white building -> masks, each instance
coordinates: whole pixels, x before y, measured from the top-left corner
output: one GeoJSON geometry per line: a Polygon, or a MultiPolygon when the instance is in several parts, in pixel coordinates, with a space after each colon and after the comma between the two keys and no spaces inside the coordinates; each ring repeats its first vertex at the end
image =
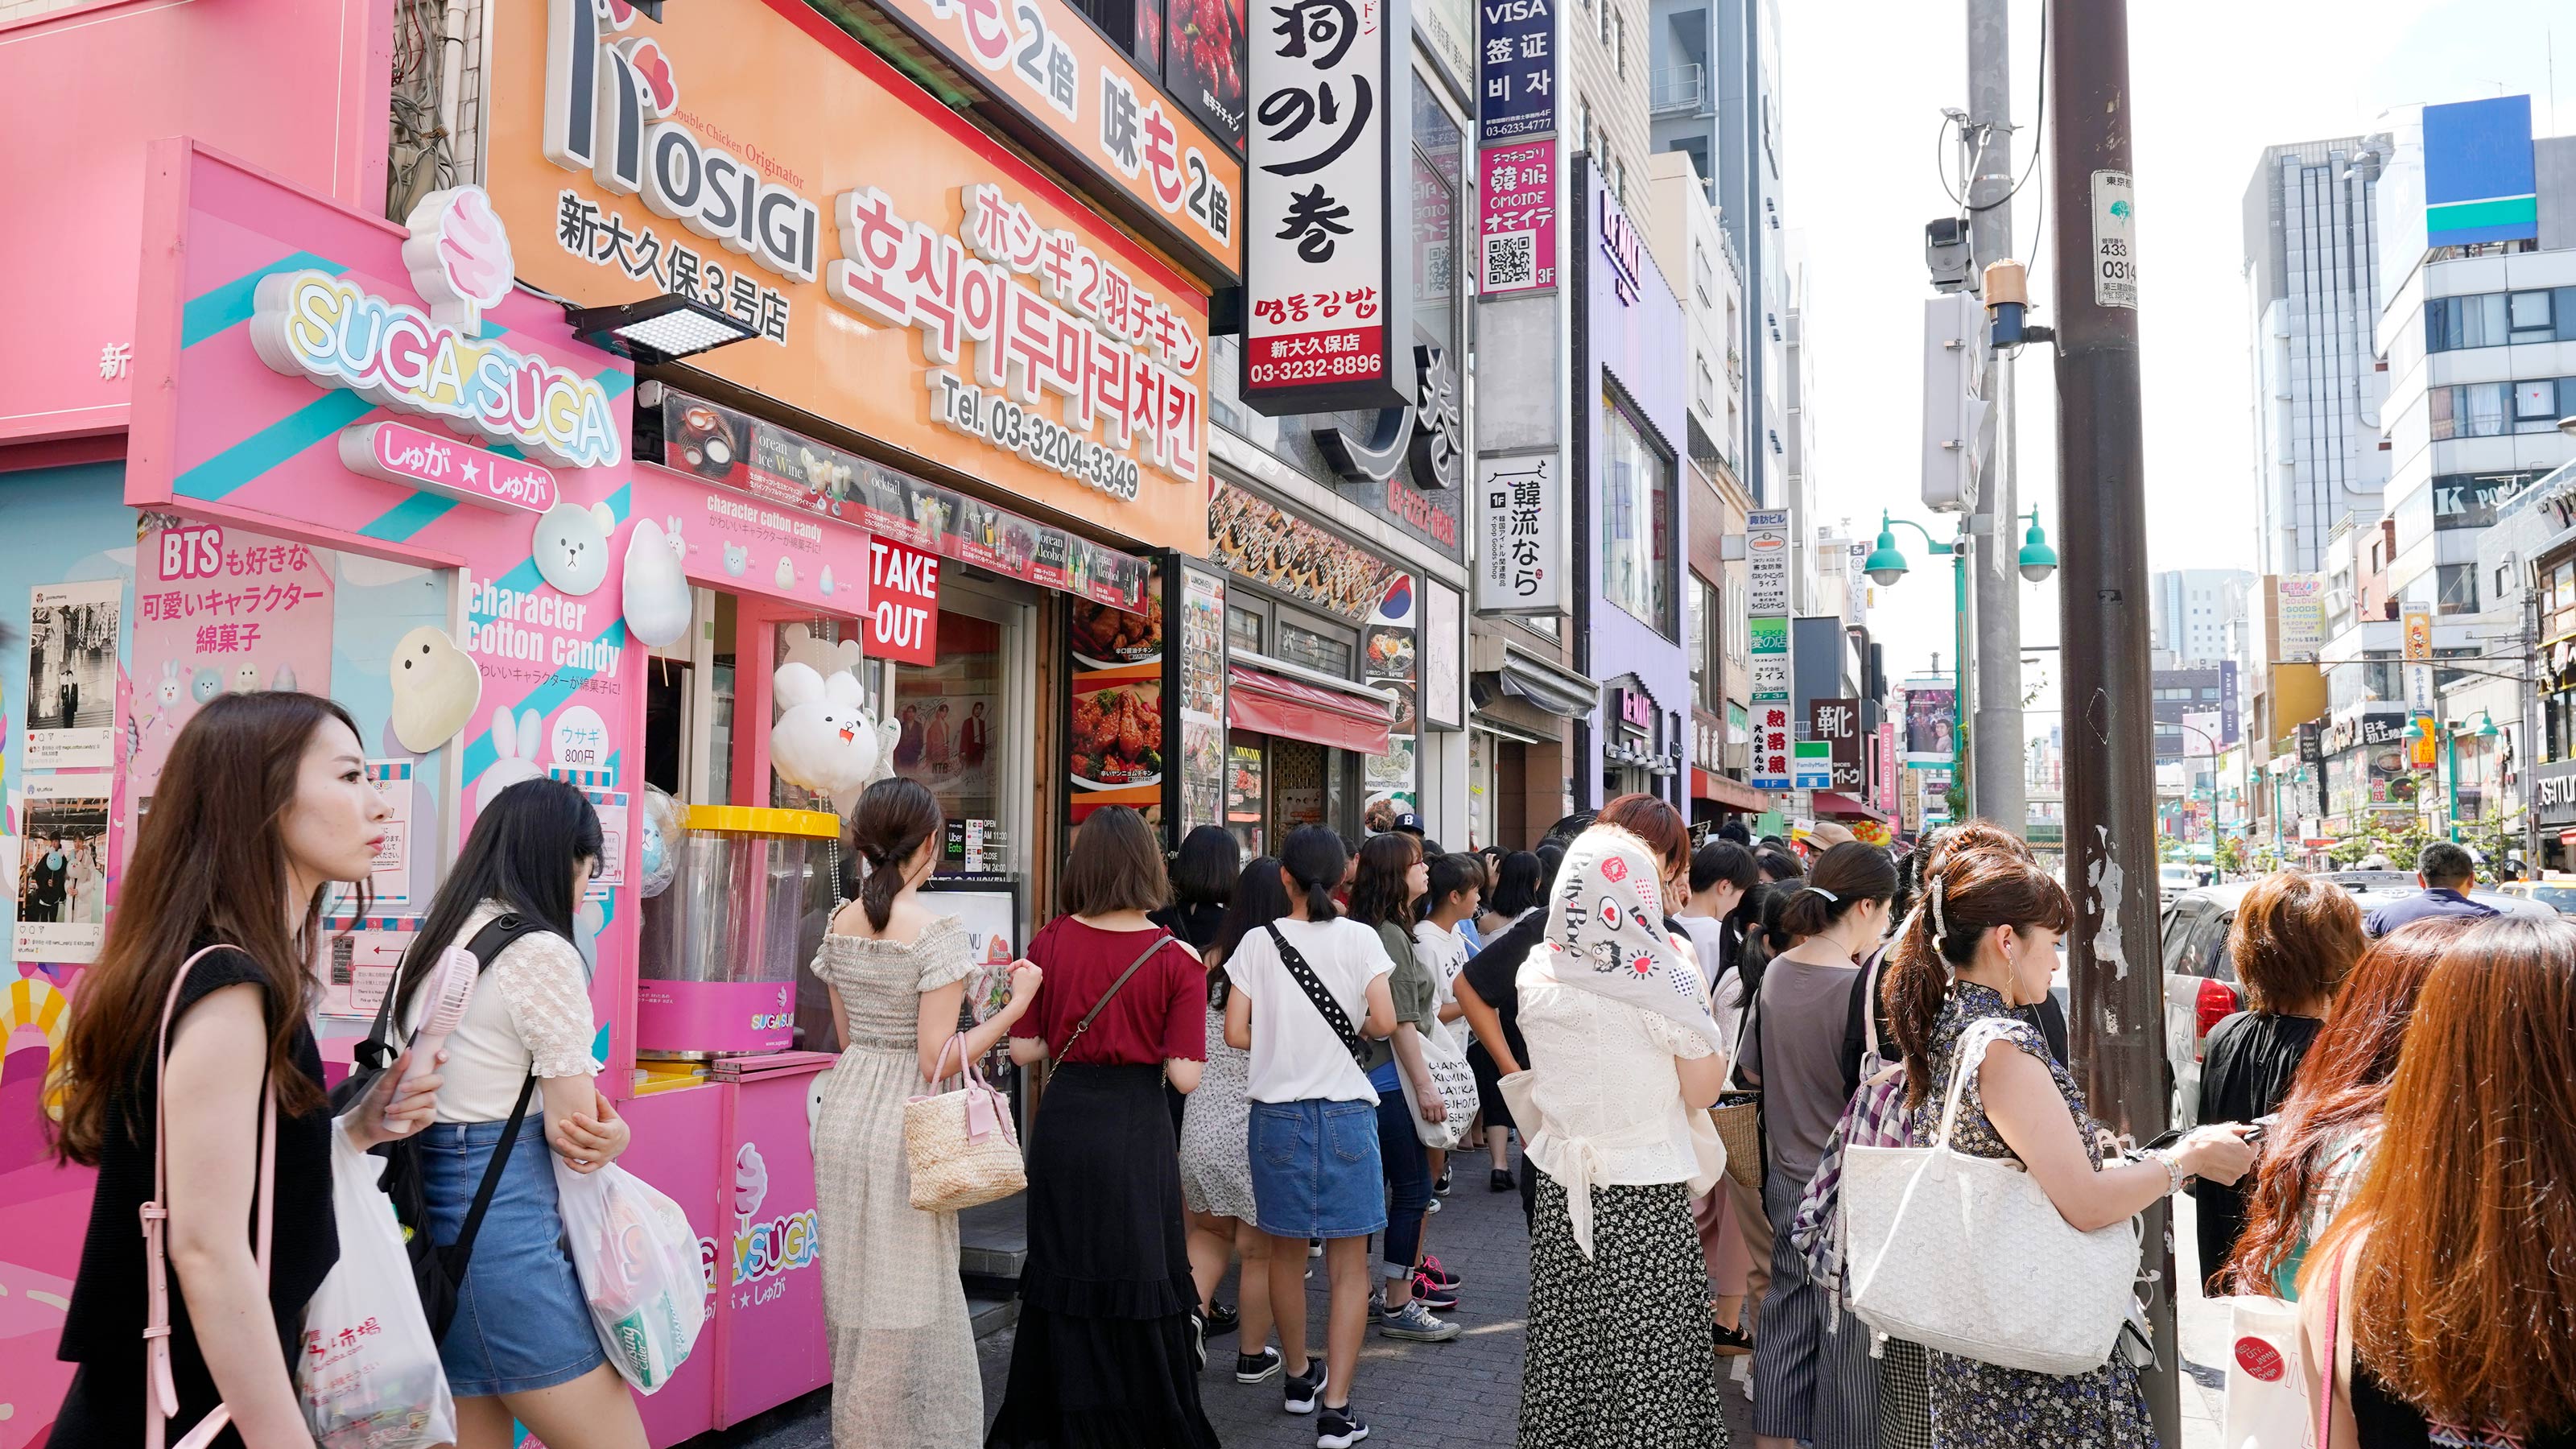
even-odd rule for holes
{"type": "Polygon", "coordinates": [[[2151,578],[2153,647],[2172,656],[2178,668],[2230,658],[2230,644],[2237,625],[2246,617],[2248,596],[2257,576],[2241,570],[2171,570],[2156,572],[2151,578]]]}
{"type": "Polygon", "coordinates": [[[2346,138],[2268,147],[2256,167],[2244,200],[2245,264],[2252,324],[2253,429],[2257,462],[2258,571],[2265,574],[2325,572],[2327,536],[2340,518],[2375,519],[2389,467],[2379,431],[2385,380],[2372,339],[2378,304],[2375,196],[2387,139],[2346,138]]]}

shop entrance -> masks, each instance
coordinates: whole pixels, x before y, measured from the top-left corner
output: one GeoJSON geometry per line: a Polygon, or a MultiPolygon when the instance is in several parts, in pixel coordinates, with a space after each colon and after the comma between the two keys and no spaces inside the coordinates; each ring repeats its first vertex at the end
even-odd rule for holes
{"type": "Polygon", "coordinates": [[[936,630],[936,661],[928,665],[885,663],[880,714],[900,727],[894,754],[895,773],[923,784],[937,797],[949,829],[936,876],[1016,888],[1028,878],[1027,844],[1033,839],[1035,728],[1034,590],[995,579],[972,577],[963,566],[951,564],[944,572],[936,630]]]}

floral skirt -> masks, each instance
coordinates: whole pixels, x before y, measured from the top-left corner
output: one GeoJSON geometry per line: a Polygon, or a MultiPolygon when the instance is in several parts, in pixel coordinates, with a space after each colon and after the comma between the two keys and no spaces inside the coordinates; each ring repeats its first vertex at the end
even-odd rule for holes
{"type": "Polygon", "coordinates": [[[1717,1363],[1711,1340],[1706,1271],[1685,1185],[1597,1186],[1592,1190],[1592,1256],[1587,1259],[1573,1240],[1566,1189],[1525,1160],[1524,1169],[1538,1178],[1531,1260],[1531,1289],[1518,1443],[1521,1449],[1723,1449],[1729,1441],[1719,1402],[1717,1363]]]}
{"type": "Polygon", "coordinates": [[[2009,1368],[1926,1349],[1933,1437],[1937,1449],[2024,1449],[2041,1444],[2058,1449],[2154,1449],[2157,1440],[2136,1370],[2116,1355],[2102,1367],[2084,1374],[2062,1376],[2009,1368]]]}

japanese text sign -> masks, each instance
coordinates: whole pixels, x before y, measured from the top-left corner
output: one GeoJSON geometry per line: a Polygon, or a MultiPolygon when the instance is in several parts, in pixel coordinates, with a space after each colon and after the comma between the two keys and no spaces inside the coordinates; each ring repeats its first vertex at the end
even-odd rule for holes
{"type": "Polygon", "coordinates": [[[1866,789],[1860,704],[1857,698],[1812,699],[1809,704],[1810,739],[1829,745],[1832,764],[1832,788],[1858,796],[1866,789]]]}
{"type": "MultiPolygon", "coordinates": [[[[1169,57],[1176,62],[1204,54],[1205,63],[1191,67],[1190,96],[1199,114],[1230,119],[1232,135],[1216,136],[1157,90],[1133,64],[1063,0],[880,0],[879,6],[926,43],[945,52],[1056,150],[1069,155],[1116,196],[1185,243],[1200,269],[1233,276],[1242,167],[1236,158],[1244,107],[1233,37],[1212,36],[1169,57]]],[[[1210,12],[1241,27],[1241,12],[1219,5],[1210,12]]]]}
{"type": "Polygon", "coordinates": [[[920,460],[1154,545],[1205,552],[1206,292],[801,2],[761,0],[725,7],[672,7],[660,25],[603,16],[585,0],[548,0],[494,12],[486,173],[495,206],[517,237],[516,276],[555,295],[597,305],[677,292],[726,311],[758,335],[691,361],[699,371],[852,429],[920,460]]]}
{"type": "Polygon", "coordinates": [[[1800,790],[1828,790],[1834,787],[1834,764],[1831,745],[1827,742],[1807,740],[1793,742],[1794,759],[1793,788],[1800,790]]]}
{"type": "Polygon", "coordinates": [[[1748,614],[1755,616],[1787,615],[1790,611],[1790,566],[1792,549],[1789,510],[1756,510],[1747,514],[1746,551],[1748,581],[1748,614]]]}
{"type": "Polygon", "coordinates": [[[870,587],[867,642],[867,656],[926,666],[936,662],[936,629],[939,557],[907,545],[879,537],[870,539],[870,587]]]}
{"type": "Polygon", "coordinates": [[[1520,140],[1552,133],[1556,128],[1554,0],[1481,0],[1482,26],[1478,87],[1479,131],[1486,144],[1520,140]]]}
{"type": "Polygon", "coordinates": [[[1400,168],[1410,172],[1409,42],[1403,5],[1382,0],[1258,0],[1247,68],[1254,107],[1247,191],[1243,399],[1254,410],[1269,416],[1412,405],[1411,375],[1401,356],[1411,343],[1410,280],[1395,268],[1393,189],[1400,168]]]}
{"type": "Polygon", "coordinates": [[[1756,790],[1783,791],[1798,787],[1793,784],[1793,738],[1790,706],[1786,700],[1755,702],[1751,711],[1753,722],[1752,756],[1748,783],[1756,790]]]}
{"type": "Polygon", "coordinates": [[[329,553],[234,526],[171,520],[168,526],[146,534],[138,553],[136,577],[134,743],[131,775],[144,795],[152,793],[175,736],[199,708],[222,694],[279,688],[327,696],[331,685],[333,593],[329,553]]]}
{"type": "Polygon", "coordinates": [[[1479,293],[1486,297],[1552,287],[1557,284],[1557,141],[1552,138],[1525,144],[1492,148],[1482,152],[1479,218],[1479,293]]]}
{"type": "Polygon", "coordinates": [[[355,424],[340,433],[339,448],[344,465],[353,471],[394,483],[422,488],[457,501],[506,510],[515,508],[542,515],[560,499],[553,473],[538,464],[473,447],[453,438],[394,421],[355,424]]]}
{"type": "Polygon", "coordinates": [[[1562,487],[1556,454],[1480,459],[1476,505],[1480,536],[1473,606],[1483,613],[1553,613],[1564,605],[1562,487]]]}

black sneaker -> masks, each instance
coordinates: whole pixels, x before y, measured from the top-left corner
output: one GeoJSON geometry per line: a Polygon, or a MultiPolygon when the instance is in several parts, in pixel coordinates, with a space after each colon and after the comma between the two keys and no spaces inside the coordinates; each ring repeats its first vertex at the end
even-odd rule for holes
{"type": "Polygon", "coordinates": [[[1205,1316],[1205,1332],[1208,1337],[1217,1337],[1233,1332],[1239,1327],[1240,1317],[1237,1306],[1220,1301],[1213,1301],[1205,1316]]]}
{"type": "Polygon", "coordinates": [[[1328,1365],[1320,1355],[1310,1359],[1310,1367],[1305,1375],[1288,1374],[1285,1379],[1283,1408],[1287,1413],[1301,1415],[1313,1413],[1328,1380],[1328,1365]]]}
{"type": "Polygon", "coordinates": [[[1432,1190],[1435,1197],[1446,1197],[1452,1192],[1453,1176],[1451,1167],[1445,1164],[1435,1181],[1432,1190]]]}
{"type": "Polygon", "coordinates": [[[1318,1449],[1346,1449],[1369,1437],[1370,1430],[1353,1404],[1339,1407],[1325,1407],[1319,1420],[1316,1442],[1318,1449]]]}
{"type": "Polygon", "coordinates": [[[1284,1370],[1284,1359],[1277,1349],[1265,1346],[1258,1355],[1237,1354],[1235,1373],[1238,1383],[1249,1385],[1261,1383],[1284,1370]]]}
{"type": "Polygon", "coordinates": [[[1197,1368],[1204,1372],[1207,1360],[1206,1345],[1207,1330],[1205,1321],[1196,1311],[1189,1314],[1189,1328],[1192,1350],[1197,1368]]]}
{"type": "Polygon", "coordinates": [[[1489,1190],[1496,1193],[1516,1191],[1518,1185],[1510,1169],[1492,1169],[1489,1179],[1489,1190]]]}

